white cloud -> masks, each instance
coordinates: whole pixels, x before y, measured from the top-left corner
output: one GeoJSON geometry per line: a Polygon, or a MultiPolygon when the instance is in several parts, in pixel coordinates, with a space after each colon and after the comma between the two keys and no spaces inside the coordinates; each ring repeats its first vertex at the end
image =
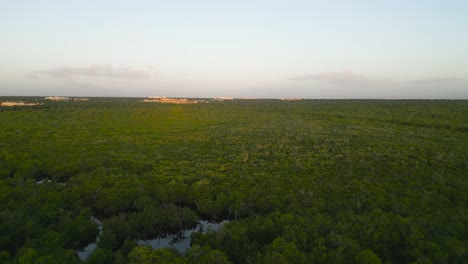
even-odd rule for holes
{"type": "Polygon", "coordinates": [[[149,79],[151,75],[147,71],[136,69],[129,67],[114,67],[110,65],[93,65],[86,67],[61,67],[53,69],[47,70],[39,70],[29,74],[24,77],[31,79],[36,79],[42,77],[48,77],[62,79],[72,79],[77,77],[96,78],[116,79],[131,80],[140,80],[149,79]]]}

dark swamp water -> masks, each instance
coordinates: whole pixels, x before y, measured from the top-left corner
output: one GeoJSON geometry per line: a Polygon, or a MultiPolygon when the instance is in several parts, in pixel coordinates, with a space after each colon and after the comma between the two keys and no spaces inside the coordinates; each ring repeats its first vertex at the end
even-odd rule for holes
{"type": "MultiPolygon", "coordinates": [[[[153,249],[166,248],[173,248],[179,252],[179,253],[184,254],[190,248],[191,244],[191,234],[195,232],[200,232],[204,233],[210,231],[219,231],[223,225],[227,223],[229,220],[224,220],[220,222],[211,222],[204,220],[200,220],[195,228],[183,230],[176,234],[169,234],[158,236],[153,239],[147,240],[139,240],[136,242],[140,245],[150,245],[153,249]]],[[[83,261],[87,259],[94,251],[97,247],[98,241],[99,243],[99,238],[102,233],[102,223],[97,219],[93,218],[92,220],[98,224],[99,228],[99,234],[94,243],[91,243],[82,250],[77,252],[78,257],[83,261]]]]}

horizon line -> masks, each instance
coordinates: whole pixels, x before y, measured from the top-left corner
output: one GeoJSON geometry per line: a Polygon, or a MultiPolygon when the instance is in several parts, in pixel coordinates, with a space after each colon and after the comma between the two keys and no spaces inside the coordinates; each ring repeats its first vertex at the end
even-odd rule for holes
{"type": "MultiPolygon", "coordinates": [[[[468,100],[468,98],[434,98],[414,97],[416,98],[408,97],[400,97],[388,98],[371,97],[367,98],[363,97],[344,98],[332,97],[323,97],[321,98],[317,97],[313,98],[299,97],[224,97],[225,98],[229,98],[222,101],[237,100],[279,100],[290,101],[313,100],[468,100]]],[[[40,98],[57,96],[60,97],[83,98],[129,98],[140,99],[149,98],[152,96],[97,96],[75,95],[0,95],[0,98],[17,97],[36,97],[40,98]]],[[[206,97],[174,96],[162,96],[160,97],[183,99],[181,98],[194,99],[210,99],[223,98],[219,96],[206,97]]]]}

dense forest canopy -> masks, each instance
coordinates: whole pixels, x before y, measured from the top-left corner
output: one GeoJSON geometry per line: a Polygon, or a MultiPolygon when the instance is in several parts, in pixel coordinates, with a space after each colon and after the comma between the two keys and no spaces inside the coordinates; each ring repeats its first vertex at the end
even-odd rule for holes
{"type": "Polygon", "coordinates": [[[93,98],[89,101],[52,102],[36,98],[0,98],[0,99],[42,103],[37,105],[0,107],[0,263],[80,263],[77,252],[96,240],[100,230],[94,218],[103,222],[97,249],[83,262],[92,263],[468,263],[468,247],[468,101],[418,100],[305,100],[288,102],[277,100],[238,100],[182,105],[146,103],[136,98],[93,98]],[[219,231],[192,234],[192,247],[183,255],[170,248],[155,250],[136,241],[193,227],[201,219],[213,221],[230,220],[219,231]]]}

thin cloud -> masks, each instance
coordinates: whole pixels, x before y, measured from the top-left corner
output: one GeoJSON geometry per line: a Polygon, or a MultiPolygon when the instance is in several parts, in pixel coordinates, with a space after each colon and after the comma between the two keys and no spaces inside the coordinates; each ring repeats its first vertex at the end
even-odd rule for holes
{"type": "Polygon", "coordinates": [[[61,67],[49,70],[39,70],[25,76],[26,78],[31,79],[36,79],[40,77],[50,77],[60,79],[72,79],[76,77],[99,78],[115,79],[132,80],[142,80],[150,78],[150,74],[144,70],[134,69],[130,67],[115,67],[108,65],[93,65],[86,67],[61,67]]]}
{"type": "Polygon", "coordinates": [[[386,78],[381,78],[368,76],[354,73],[351,71],[328,71],[319,73],[295,76],[288,79],[294,81],[307,83],[308,82],[318,82],[334,86],[349,86],[353,87],[358,86],[392,87],[406,87],[410,86],[415,87],[420,87],[439,86],[443,85],[448,86],[454,86],[467,85],[468,79],[453,77],[441,77],[405,80],[398,80],[386,78]]]}
{"type": "Polygon", "coordinates": [[[423,79],[409,80],[407,83],[411,85],[439,85],[456,84],[460,84],[466,82],[467,80],[462,78],[450,77],[440,77],[438,78],[429,78],[423,79]]]}
{"type": "Polygon", "coordinates": [[[384,79],[374,78],[359,74],[354,73],[351,71],[327,71],[314,74],[310,74],[295,76],[288,79],[292,81],[304,82],[315,81],[329,84],[334,85],[367,85],[384,84],[391,83],[394,81],[390,79],[384,79]]]}
{"type": "Polygon", "coordinates": [[[331,82],[338,82],[360,80],[364,79],[365,78],[361,75],[355,74],[353,72],[349,71],[325,71],[327,72],[323,72],[316,74],[310,74],[295,76],[290,78],[290,80],[299,81],[308,81],[315,80],[331,82]]]}

